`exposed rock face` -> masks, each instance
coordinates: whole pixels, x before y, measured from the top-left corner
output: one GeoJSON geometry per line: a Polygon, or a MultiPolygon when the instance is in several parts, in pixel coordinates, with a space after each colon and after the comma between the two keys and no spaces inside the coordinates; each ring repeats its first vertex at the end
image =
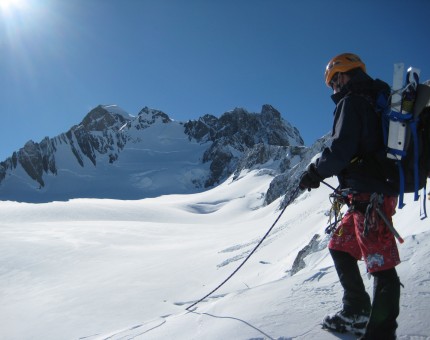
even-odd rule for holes
{"type": "Polygon", "coordinates": [[[317,234],[316,233],[310,241],[309,244],[299,251],[295,259],[291,271],[290,269],[290,274],[293,275],[302,269],[306,267],[305,263],[304,258],[310,254],[319,250],[320,239],[320,235],[317,234]]]}
{"type": "Polygon", "coordinates": [[[54,155],[55,151],[55,147],[47,137],[39,144],[32,141],[27,142],[23,148],[17,153],[17,159],[29,176],[43,187],[44,185],[43,177],[43,173],[49,171],[54,174],[58,173],[57,172],[54,155]]]}
{"type": "Polygon", "coordinates": [[[111,114],[108,110],[99,105],[94,109],[89,112],[81,122],[80,127],[88,131],[105,131],[109,129],[119,130],[119,128],[127,122],[124,117],[120,115],[115,115],[111,114]]]}
{"type": "Polygon", "coordinates": [[[260,114],[249,113],[240,107],[224,114],[219,119],[208,114],[197,121],[190,121],[185,124],[185,131],[190,137],[202,142],[211,141],[212,145],[208,148],[203,157],[203,162],[211,162],[211,167],[212,175],[206,182],[205,186],[207,187],[215,185],[228,174],[233,173],[237,168],[240,158],[244,153],[248,159],[248,164],[241,164],[242,169],[246,166],[251,169],[251,163],[255,161],[255,164],[263,164],[257,157],[250,154],[260,153],[261,157],[262,149],[266,146],[276,146],[281,147],[303,145],[303,141],[298,131],[287,122],[283,121],[279,112],[269,105],[264,105],[260,114]],[[252,150],[257,144],[257,152],[252,150]],[[256,158],[250,161],[249,157],[256,158]]]}
{"type": "Polygon", "coordinates": [[[145,129],[149,127],[158,121],[162,122],[163,123],[169,123],[172,121],[168,115],[161,111],[152,109],[145,107],[139,113],[137,118],[133,121],[129,122],[129,127],[133,126],[134,128],[138,130],[145,129]]]}
{"type": "Polygon", "coordinates": [[[110,153],[110,159],[117,159],[114,145],[121,149],[125,143],[125,137],[120,133],[120,129],[127,121],[123,116],[111,113],[100,105],[89,112],[80,124],[71,128],[66,134],[68,141],[79,164],[83,166],[82,154],[88,158],[95,166],[97,162],[97,153],[102,154],[110,153]],[[78,146],[73,145],[76,139],[78,146]]]}

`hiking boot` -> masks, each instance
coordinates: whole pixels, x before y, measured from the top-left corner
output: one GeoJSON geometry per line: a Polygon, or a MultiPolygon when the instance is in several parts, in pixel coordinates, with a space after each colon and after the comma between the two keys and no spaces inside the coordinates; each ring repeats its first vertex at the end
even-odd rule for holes
{"type": "Polygon", "coordinates": [[[348,332],[352,333],[358,336],[364,335],[366,329],[366,325],[369,319],[369,315],[365,313],[355,314],[351,313],[341,310],[335,314],[331,314],[326,316],[323,320],[323,328],[341,333],[348,332]]]}

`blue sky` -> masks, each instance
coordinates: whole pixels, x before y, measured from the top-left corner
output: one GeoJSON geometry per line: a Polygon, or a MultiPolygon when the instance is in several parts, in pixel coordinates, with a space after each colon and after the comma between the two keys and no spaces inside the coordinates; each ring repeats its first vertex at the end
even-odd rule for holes
{"type": "Polygon", "coordinates": [[[329,59],[342,52],[353,52],[363,57],[370,75],[391,82],[393,63],[401,62],[421,68],[421,79],[430,79],[430,53],[429,34],[430,0],[393,1],[355,0],[299,0],[75,0],[71,1],[37,0],[0,0],[0,161],[10,156],[30,139],[39,143],[45,136],[53,137],[78,124],[91,109],[100,104],[117,104],[131,114],[136,114],[145,106],[162,110],[175,120],[186,121],[208,113],[217,116],[236,107],[243,107],[251,112],[260,112],[262,104],[270,104],[280,111],[283,117],[299,129],[308,146],[331,129],[333,105],[323,79],[324,69],[329,59]]]}

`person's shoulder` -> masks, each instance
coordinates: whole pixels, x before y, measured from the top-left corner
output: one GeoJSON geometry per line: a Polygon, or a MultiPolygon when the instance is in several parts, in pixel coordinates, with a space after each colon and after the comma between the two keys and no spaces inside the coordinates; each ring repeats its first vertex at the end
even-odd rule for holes
{"type": "Polygon", "coordinates": [[[372,103],[372,97],[363,94],[353,93],[348,93],[339,103],[337,107],[341,110],[342,114],[349,116],[360,116],[369,114],[374,112],[374,107],[372,103]]]}
{"type": "Polygon", "coordinates": [[[371,97],[370,95],[363,93],[357,93],[351,92],[347,94],[343,99],[345,105],[359,105],[368,104],[370,103],[372,98],[371,97]]]}

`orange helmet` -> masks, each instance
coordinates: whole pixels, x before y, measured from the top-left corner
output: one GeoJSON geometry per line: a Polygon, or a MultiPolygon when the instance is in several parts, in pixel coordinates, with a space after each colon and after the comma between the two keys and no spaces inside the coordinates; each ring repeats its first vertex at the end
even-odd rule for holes
{"type": "Polygon", "coordinates": [[[357,68],[361,68],[366,73],[366,69],[365,65],[357,55],[350,53],[343,53],[331,59],[327,65],[325,72],[325,82],[328,87],[330,87],[330,82],[334,75],[339,72],[346,72],[353,69],[357,68]]]}

